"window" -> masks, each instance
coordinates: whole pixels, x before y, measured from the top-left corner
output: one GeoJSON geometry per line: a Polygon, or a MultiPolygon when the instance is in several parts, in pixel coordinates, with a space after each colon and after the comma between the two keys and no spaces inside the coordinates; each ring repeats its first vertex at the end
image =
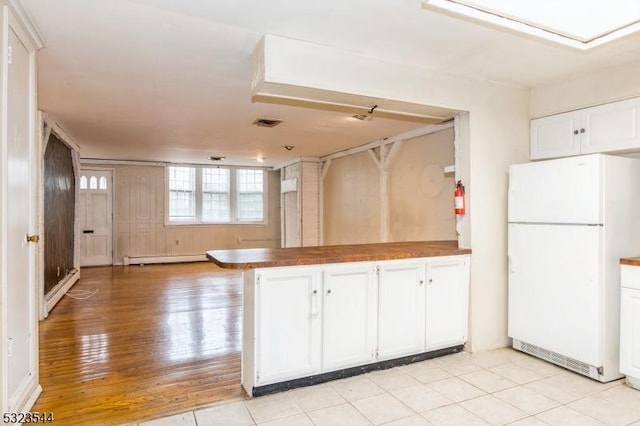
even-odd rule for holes
{"type": "Polygon", "coordinates": [[[264,170],[260,169],[228,168],[214,168],[198,166],[167,166],[168,205],[168,224],[233,223],[264,223],[265,193],[266,178],[264,170]]]}
{"type": "Polygon", "coordinates": [[[238,216],[238,220],[243,221],[261,221],[263,217],[263,170],[237,170],[238,216]]]}
{"type": "Polygon", "coordinates": [[[230,203],[230,169],[202,169],[202,197],[203,201],[202,216],[202,220],[206,222],[228,222],[231,220],[230,203]]]}
{"type": "Polygon", "coordinates": [[[86,175],[80,175],[80,189],[83,190],[91,189],[92,190],[108,190],[108,181],[106,177],[102,176],[98,178],[95,176],[91,176],[88,179],[86,175]]]}
{"type": "Polygon", "coordinates": [[[169,167],[169,215],[171,221],[186,221],[191,222],[196,220],[195,169],[188,167],[169,167]]]}

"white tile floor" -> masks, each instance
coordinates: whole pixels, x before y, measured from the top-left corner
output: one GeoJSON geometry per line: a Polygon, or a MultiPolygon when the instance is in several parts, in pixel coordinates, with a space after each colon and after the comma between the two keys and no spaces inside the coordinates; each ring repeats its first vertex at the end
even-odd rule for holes
{"type": "Polygon", "coordinates": [[[594,381],[511,349],[502,349],[472,355],[461,353],[400,367],[244,401],[236,401],[196,411],[139,424],[147,426],[227,426],[268,425],[272,426],[379,425],[409,426],[432,425],[516,425],[525,426],[546,425],[627,425],[640,426],[640,392],[629,387],[621,380],[605,384],[594,381]]]}

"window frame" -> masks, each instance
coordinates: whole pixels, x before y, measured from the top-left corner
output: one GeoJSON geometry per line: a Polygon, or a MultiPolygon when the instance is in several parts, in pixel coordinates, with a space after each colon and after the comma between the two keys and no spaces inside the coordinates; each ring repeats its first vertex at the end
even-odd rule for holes
{"type": "Polygon", "coordinates": [[[190,164],[183,164],[173,163],[165,165],[165,185],[164,189],[165,205],[164,219],[165,225],[170,227],[177,226],[223,226],[246,225],[267,225],[268,207],[268,192],[267,192],[269,176],[268,169],[264,167],[238,166],[217,166],[190,164]],[[229,214],[230,220],[225,222],[205,221],[202,220],[203,212],[203,169],[224,169],[229,170],[229,214]],[[170,167],[187,167],[195,169],[195,220],[187,220],[183,221],[171,220],[170,213],[170,167]],[[261,170],[263,174],[262,185],[262,208],[263,216],[262,220],[238,220],[238,170],[261,170]]]}

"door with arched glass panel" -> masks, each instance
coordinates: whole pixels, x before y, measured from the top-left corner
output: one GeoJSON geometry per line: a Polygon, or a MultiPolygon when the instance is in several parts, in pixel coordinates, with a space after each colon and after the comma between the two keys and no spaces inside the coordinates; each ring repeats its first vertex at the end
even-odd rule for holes
{"type": "Polygon", "coordinates": [[[112,210],[113,178],[111,170],[101,170],[83,169],[80,175],[79,192],[80,247],[80,266],[110,265],[113,261],[112,250],[112,210]]]}

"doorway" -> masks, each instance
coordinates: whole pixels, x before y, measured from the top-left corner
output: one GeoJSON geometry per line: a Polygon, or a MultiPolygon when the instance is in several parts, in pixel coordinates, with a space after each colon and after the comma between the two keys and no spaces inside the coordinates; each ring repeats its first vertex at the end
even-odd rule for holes
{"type": "Polygon", "coordinates": [[[112,241],[112,224],[113,218],[112,214],[113,196],[113,170],[82,169],[80,175],[79,206],[80,238],[80,266],[90,266],[109,265],[113,264],[112,241]]]}

